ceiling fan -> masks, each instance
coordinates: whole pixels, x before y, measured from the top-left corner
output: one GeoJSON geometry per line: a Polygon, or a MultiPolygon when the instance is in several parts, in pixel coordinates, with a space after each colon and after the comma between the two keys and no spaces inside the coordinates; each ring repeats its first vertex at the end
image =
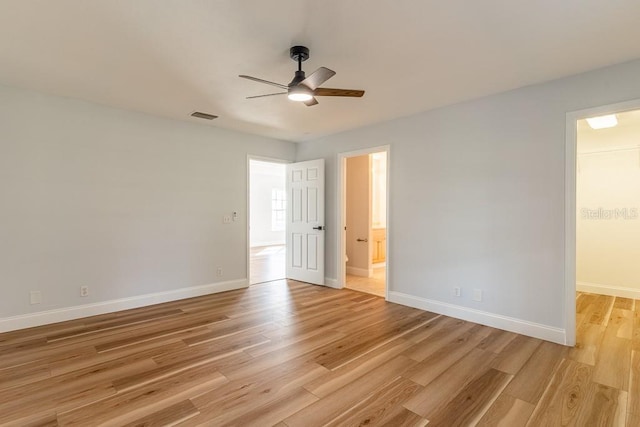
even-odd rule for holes
{"type": "Polygon", "coordinates": [[[312,73],[307,78],[302,68],[302,62],[306,61],[309,57],[309,49],[304,46],[294,46],[290,48],[290,58],[298,63],[298,68],[292,81],[287,85],[277,83],[245,75],[239,75],[239,77],[258,82],[274,86],[287,91],[282,92],[246,97],[249,99],[286,94],[290,100],[303,102],[308,106],[312,106],[318,104],[316,96],[362,97],[365,94],[363,90],[322,88],[318,87],[337,73],[325,67],[321,67],[312,73]]]}

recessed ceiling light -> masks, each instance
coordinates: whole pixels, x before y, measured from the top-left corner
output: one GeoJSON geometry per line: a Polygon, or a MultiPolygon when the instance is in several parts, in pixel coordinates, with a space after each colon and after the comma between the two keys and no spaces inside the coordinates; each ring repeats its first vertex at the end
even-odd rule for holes
{"type": "Polygon", "coordinates": [[[608,115],[589,118],[586,119],[589,125],[593,129],[601,129],[615,127],[618,123],[616,115],[612,114],[613,115],[608,115]]]}

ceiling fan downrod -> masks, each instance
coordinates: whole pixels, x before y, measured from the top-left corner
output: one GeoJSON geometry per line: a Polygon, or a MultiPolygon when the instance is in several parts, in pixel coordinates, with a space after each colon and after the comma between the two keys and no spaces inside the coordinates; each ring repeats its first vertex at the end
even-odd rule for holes
{"type": "Polygon", "coordinates": [[[305,72],[302,69],[302,62],[306,61],[309,57],[309,49],[304,46],[294,46],[290,48],[290,58],[298,63],[298,68],[293,79],[288,86],[291,87],[295,86],[306,78],[305,72]]]}

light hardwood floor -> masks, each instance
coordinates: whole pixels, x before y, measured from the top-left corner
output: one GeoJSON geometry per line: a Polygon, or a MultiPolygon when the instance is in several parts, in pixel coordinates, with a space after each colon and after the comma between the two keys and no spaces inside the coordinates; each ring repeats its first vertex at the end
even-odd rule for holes
{"type": "Polygon", "coordinates": [[[381,298],[347,290],[337,290],[289,281],[275,281],[245,289],[4,334],[0,334],[0,424],[21,426],[164,425],[310,426],[333,425],[440,426],[575,426],[640,425],[640,319],[634,301],[584,294],[578,296],[579,344],[575,349],[386,302],[381,298]]]}

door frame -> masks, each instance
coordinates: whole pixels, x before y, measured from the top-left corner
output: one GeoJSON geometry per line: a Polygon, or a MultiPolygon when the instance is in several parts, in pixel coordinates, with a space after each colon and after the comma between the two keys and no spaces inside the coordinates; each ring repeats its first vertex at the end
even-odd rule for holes
{"type": "Polygon", "coordinates": [[[392,262],[390,262],[390,253],[389,249],[392,236],[390,230],[390,165],[390,145],[384,145],[345,152],[337,153],[337,198],[336,202],[337,210],[337,225],[335,236],[338,249],[336,259],[337,282],[336,287],[340,289],[344,288],[346,283],[346,268],[345,264],[346,244],[345,236],[346,218],[346,162],[347,158],[354,157],[376,153],[385,152],[387,157],[386,172],[386,217],[387,221],[385,249],[386,258],[385,277],[385,300],[389,299],[390,279],[390,268],[392,268],[392,262]]]}
{"type": "Polygon", "coordinates": [[[249,154],[248,153],[246,163],[246,219],[246,280],[247,286],[250,286],[250,271],[251,251],[250,240],[251,236],[250,223],[251,213],[250,209],[251,195],[251,160],[273,163],[277,163],[285,165],[293,162],[289,160],[269,157],[249,154]]]}
{"type": "Polygon", "coordinates": [[[565,165],[565,241],[564,256],[565,260],[564,271],[565,306],[564,315],[565,337],[565,345],[574,346],[576,342],[576,228],[577,224],[576,191],[577,170],[576,166],[577,160],[577,121],[590,117],[621,113],[627,111],[640,109],[640,99],[627,101],[579,110],[566,113],[565,165]]]}

